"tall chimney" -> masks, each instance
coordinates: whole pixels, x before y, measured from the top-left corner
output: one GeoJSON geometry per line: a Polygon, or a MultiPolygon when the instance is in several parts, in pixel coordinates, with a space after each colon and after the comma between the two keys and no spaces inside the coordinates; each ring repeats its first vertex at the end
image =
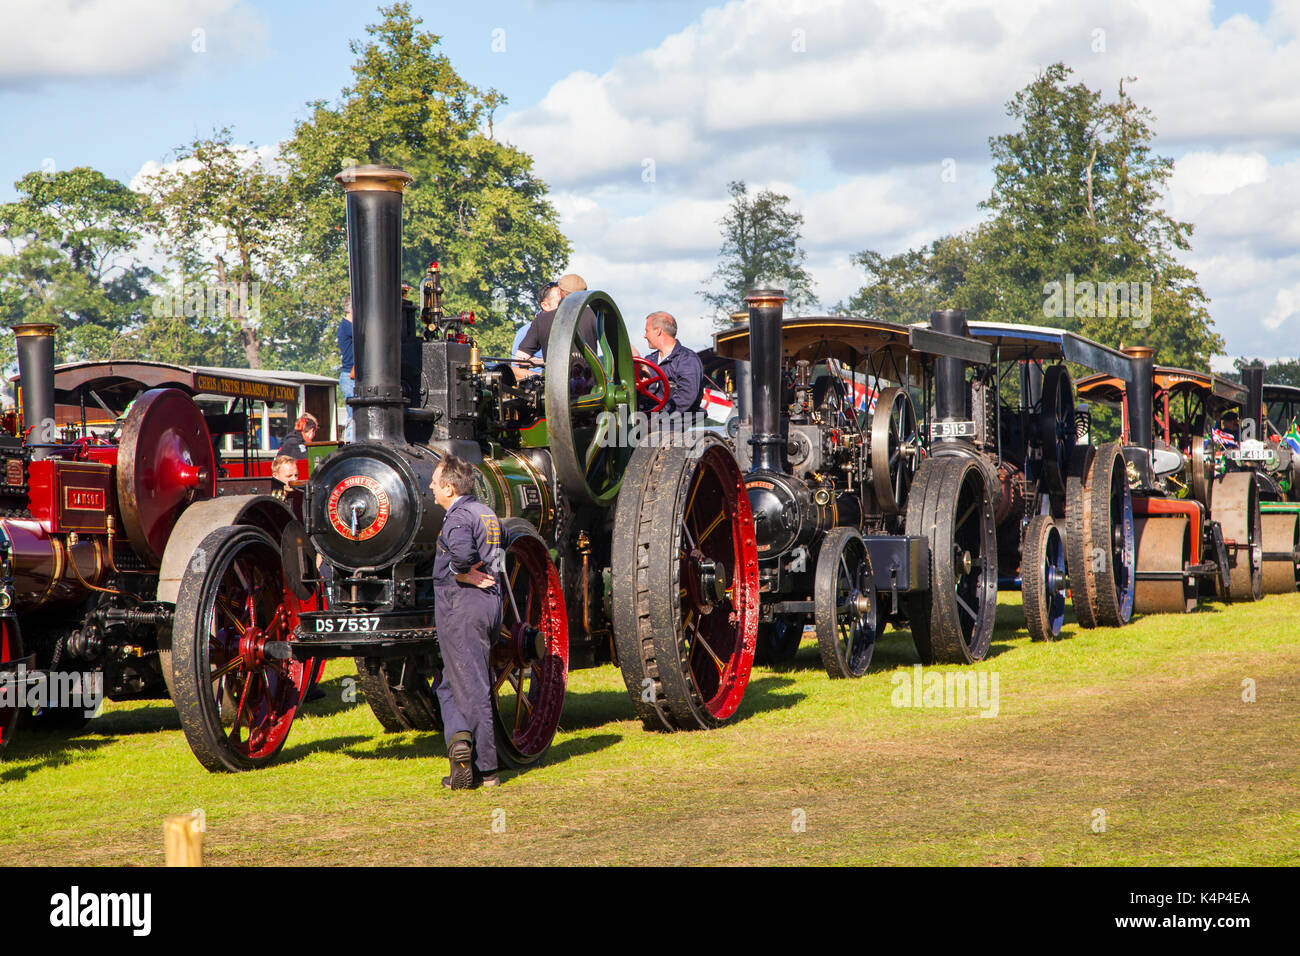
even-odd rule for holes
{"type": "Polygon", "coordinates": [[[51,453],[44,446],[54,443],[56,436],[54,409],[54,337],[56,326],[52,324],[32,323],[14,326],[19,365],[22,400],[23,428],[28,431],[27,442],[32,447],[32,459],[43,459],[51,453]]]}
{"type": "Polygon", "coordinates": [[[780,369],[781,365],[783,304],[786,300],[783,290],[753,290],[745,299],[748,308],[750,336],[750,369],[752,396],[749,410],[752,417],[753,470],[781,471],[786,438],[781,429],[780,401],[781,395],[780,369]]]}
{"type": "Polygon", "coordinates": [[[1255,439],[1266,440],[1264,424],[1266,415],[1263,409],[1263,392],[1265,365],[1258,363],[1244,366],[1241,370],[1242,383],[1248,391],[1247,400],[1242,412],[1242,435],[1252,434],[1255,439]],[[1250,426],[1245,425],[1247,421],[1252,422],[1250,426]],[[1248,428],[1253,428],[1253,432],[1247,432],[1248,428]]]}
{"type": "MultiPolygon", "coordinates": [[[[966,364],[960,359],[948,357],[936,357],[934,361],[934,379],[936,416],[939,421],[962,421],[968,419],[967,404],[968,397],[965,376],[966,364]]],[[[967,336],[969,331],[964,309],[950,309],[930,312],[930,326],[937,331],[959,336],[967,336]]]]}
{"type": "Polygon", "coordinates": [[[401,390],[401,332],[402,310],[401,269],[401,207],[403,190],[414,178],[400,168],[378,165],[350,167],[335,177],[345,188],[350,282],[354,321],[354,336],[357,377],[355,395],[347,401],[354,410],[356,440],[404,442],[404,402],[401,390]]]}
{"type": "Polygon", "coordinates": [[[1151,453],[1153,449],[1154,353],[1153,348],[1146,346],[1127,346],[1120,350],[1130,358],[1131,376],[1126,388],[1126,398],[1129,438],[1132,445],[1146,451],[1139,465],[1142,470],[1142,482],[1148,486],[1153,479],[1151,468],[1151,453]]]}

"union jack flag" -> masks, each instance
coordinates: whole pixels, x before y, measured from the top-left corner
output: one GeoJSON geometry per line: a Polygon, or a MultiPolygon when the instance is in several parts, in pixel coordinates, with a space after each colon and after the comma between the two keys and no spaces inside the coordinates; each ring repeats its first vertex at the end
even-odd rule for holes
{"type": "Polygon", "coordinates": [[[1232,448],[1237,447],[1238,443],[1231,433],[1217,427],[1214,427],[1212,431],[1212,437],[1215,443],[1223,448],[1232,448]]]}

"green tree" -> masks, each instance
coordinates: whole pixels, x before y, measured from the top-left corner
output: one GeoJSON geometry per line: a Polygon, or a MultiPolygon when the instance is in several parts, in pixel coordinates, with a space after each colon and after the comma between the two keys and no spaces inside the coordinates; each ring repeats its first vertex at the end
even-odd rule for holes
{"type": "Polygon", "coordinates": [[[729,314],[743,307],[744,296],[753,289],[770,286],[784,289],[791,311],[795,313],[816,302],[811,277],[803,265],[806,255],[800,247],[803,215],[790,209],[790,197],[764,189],[751,198],[744,181],[732,181],[727,188],[732,200],[727,213],[720,222],[723,240],[719,252],[719,265],[705,283],[719,283],[721,288],[712,292],[707,286],[698,293],[715,310],[715,320],[719,327],[727,326],[729,314]]]}
{"type": "Polygon", "coordinates": [[[1241,370],[1244,366],[1257,363],[1265,364],[1265,374],[1264,379],[1266,383],[1300,387],[1300,361],[1293,359],[1281,360],[1270,363],[1262,359],[1249,359],[1243,356],[1234,359],[1234,370],[1225,376],[1235,381],[1241,381],[1241,370]]]}
{"type": "Polygon", "coordinates": [[[440,37],[420,29],[421,19],[413,17],[408,3],[381,8],[383,22],[367,27],[368,41],[351,43],[353,81],[333,103],[316,100],[284,149],[294,187],[305,200],[303,252],[313,264],[311,291],[319,308],[331,312],[336,325],[339,304],[348,291],[343,193],[333,177],[353,163],[386,163],[400,166],[415,177],[404,196],[403,276],[415,285],[430,261],[440,261],[448,310],[474,310],[484,345],[508,343],[516,325],[536,311],[536,289],[563,270],[571,248],[559,229],[556,211],[546,198],[547,185],[533,174],[531,156],[493,138],[493,114],[506,100],[501,94],[466,84],[436,47],[440,37]]]}
{"type": "Polygon", "coordinates": [[[31,171],[15,183],[19,199],[0,206],[0,233],[9,244],[9,253],[0,255],[0,319],[7,325],[23,322],[50,322],[60,326],[56,351],[62,360],[104,359],[122,355],[125,335],[149,312],[151,270],[138,262],[136,251],[150,221],[149,204],[125,185],[85,166],[62,172],[31,171]]]}
{"type": "Polygon", "coordinates": [[[1193,271],[1178,261],[1178,254],[1189,249],[1193,225],[1173,219],[1160,205],[1174,163],[1152,152],[1153,116],[1134,102],[1121,81],[1116,101],[1108,101],[1082,83],[1069,83],[1070,69],[1056,62],[1015,95],[1006,110],[1018,125],[1012,132],[990,139],[995,181],[990,196],[981,205],[992,217],[951,245],[948,239],[888,260],[866,251],[857,257],[874,279],[850,302],[912,301],[941,299],[969,309],[980,319],[1055,325],[1113,345],[1142,343],[1154,346],[1161,364],[1203,366],[1223,345],[1208,314],[1208,301],[1193,271]],[[1122,282],[1126,293],[1137,292],[1120,300],[1117,290],[1122,282]],[[1056,283],[1063,293],[1054,301],[1056,283]]]}
{"type": "Polygon", "coordinates": [[[853,262],[865,269],[869,281],[845,303],[838,304],[833,311],[904,324],[925,321],[931,311],[942,308],[965,308],[976,314],[982,313],[981,304],[969,298],[977,291],[964,282],[976,251],[977,232],[943,237],[924,247],[888,257],[867,249],[853,257],[853,262]]]}
{"type": "Polygon", "coordinates": [[[298,264],[299,232],[303,222],[302,207],[285,178],[252,149],[234,145],[228,128],[198,139],[177,151],[177,161],[146,180],[145,190],[154,201],[165,248],[177,266],[169,294],[158,299],[162,305],[136,336],[144,352],[175,361],[244,365],[260,369],[269,358],[273,366],[288,362],[296,367],[319,350],[324,329],[299,307],[297,286],[304,278],[298,264]]]}

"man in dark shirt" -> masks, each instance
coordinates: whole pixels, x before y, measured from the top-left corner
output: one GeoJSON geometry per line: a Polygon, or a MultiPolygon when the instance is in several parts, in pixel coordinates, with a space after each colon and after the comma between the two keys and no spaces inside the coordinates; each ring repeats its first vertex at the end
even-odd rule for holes
{"type": "MultiPolygon", "coordinates": [[[[555,308],[539,312],[520,343],[514,357],[521,360],[531,358],[540,352],[545,360],[547,345],[558,308],[558,303],[555,308]]],[[[585,308],[578,319],[578,332],[582,339],[594,347],[597,340],[597,319],[595,313],[589,308],[585,308]]],[[[576,275],[566,275],[556,284],[561,294],[561,300],[572,292],[586,290],[586,282],[576,275]]],[[[524,375],[532,373],[523,366],[515,366],[524,375]]]]}
{"type": "Polygon", "coordinates": [[[307,443],[313,441],[318,429],[318,422],[314,415],[308,413],[301,416],[295,423],[295,429],[286,435],[279,446],[279,453],[297,459],[307,459],[307,443]]]}
{"type": "Polygon", "coordinates": [[[669,394],[667,403],[660,412],[692,413],[699,411],[702,405],[704,371],[702,362],[696,353],[677,341],[677,322],[670,314],[660,311],[646,316],[645,338],[653,350],[644,357],[662,369],[669,381],[669,394]]]}
{"type": "MultiPolygon", "coordinates": [[[[345,402],[355,394],[355,373],[352,305],[350,295],[344,299],[345,316],[340,322],[336,337],[341,359],[341,367],[339,376],[340,394],[345,402]]],[[[352,441],[354,432],[352,406],[347,406],[347,424],[343,437],[344,441],[352,441]]]]}
{"type": "Polygon", "coordinates": [[[473,495],[475,466],[449,453],[436,467],[430,486],[436,501],[447,510],[437,542],[433,572],[435,623],[444,669],[437,690],[451,770],[442,785],[456,790],[498,785],[490,664],[491,648],[502,623],[503,603],[496,576],[504,557],[497,515],[473,495]]]}

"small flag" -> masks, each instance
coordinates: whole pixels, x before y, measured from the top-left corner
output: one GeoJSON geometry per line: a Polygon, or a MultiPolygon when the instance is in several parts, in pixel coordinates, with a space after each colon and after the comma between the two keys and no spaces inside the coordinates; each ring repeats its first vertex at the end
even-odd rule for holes
{"type": "Polygon", "coordinates": [[[1216,444],[1223,448],[1235,448],[1238,444],[1237,440],[1228,432],[1215,426],[1212,431],[1212,437],[1216,444]]]}

